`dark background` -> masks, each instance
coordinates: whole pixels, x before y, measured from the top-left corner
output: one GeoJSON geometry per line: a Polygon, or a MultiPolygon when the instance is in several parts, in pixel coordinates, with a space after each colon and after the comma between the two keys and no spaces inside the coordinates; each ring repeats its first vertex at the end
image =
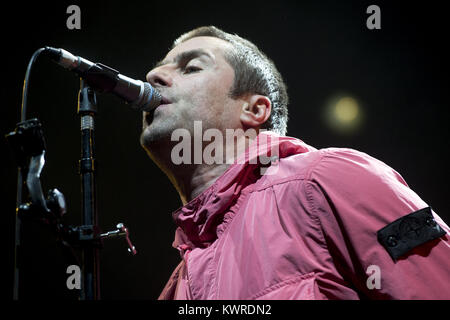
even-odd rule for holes
{"type": "MultiPolygon", "coordinates": [[[[244,1],[204,2],[145,1],[141,2],[63,2],[14,3],[4,8],[2,18],[2,105],[1,127],[3,135],[13,130],[19,119],[23,79],[28,61],[35,50],[46,45],[63,48],[85,58],[112,66],[126,75],[143,80],[155,62],[163,58],[174,39],[183,33],[201,25],[213,25],[251,40],[273,59],[286,81],[290,98],[288,133],[318,148],[334,146],[355,148],[380,159],[398,171],[412,188],[448,223],[450,219],[447,181],[448,115],[448,32],[446,12],[440,2],[402,2],[358,1],[248,2],[244,1]],[[364,121],[359,129],[349,134],[339,133],[328,126],[323,117],[329,99],[340,94],[349,94],[358,100],[364,114],[364,121]],[[81,30],[68,30],[66,9],[72,3],[81,7],[81,30]],[[372,3],[381,7],[381,30],[368,30],[366,9],[372,3]]],[[[170,213],[182,205],[175,190],[139,145],[141,117],[113,96],[100,95],[96,129],[96,153],[99,166],[97,183],[100,226],[103,231],[113,230],[117,222],[124,222],[129,228],[139,255],[129,256],[124,240],[108,240],[101,252],[101,290],[103,299],[156,299],[179,259],[178,252],[171,247],[175,229],[170,213]]],[[[64,220],[67,224],[80,225],[80,185],[76,166],[80,156],[79,119],[76,113],[79,82],[75,75],[42,57],[37,60],[31,76],[27,117],[38,117],[43,124],[47,143],[46,165],[42,174],[44,191],[55,186],[65,194],[69,209],[64,220]]],[[[25,223],[24,230],[20,298],[25,300],[42,299],[76,299],[77,295],[66,288],[67,264],[49,231],[35,223],[25,223]]],[[[16,166],[4,139],[2,139],[3,160],[1,185],[3,226],[2,263],[8,267],[2,278],[2,293],[12,298],[13,275],[16,166]]]]}

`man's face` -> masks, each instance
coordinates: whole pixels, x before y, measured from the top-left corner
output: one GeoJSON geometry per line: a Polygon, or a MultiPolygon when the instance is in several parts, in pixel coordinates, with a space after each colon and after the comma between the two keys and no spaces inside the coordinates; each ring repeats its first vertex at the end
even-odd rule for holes
{"type": "Polygon", "coordinates": [[[194,121],[202,121],[202,127],[203,131],[210,128],[215,128],[223,131],[228,128],[234,128],[239,125],[239,108],[243,102],[230,98],[229,93],[234,81],[234,70],[225,59],[224,52],[231,49],[231,45],[225,41],[212,37],[196,37],[181,43],[169,52],[163,60],[152,70],[146,76],[148,82],[158,89],[163,97],[162,104],[153,112],[143,112],[143,129],[141,137],[141,144],[145,147],[151,148],[152,144],[169,141],[174,130],[178,128],[184,128],[193,133],[194,121]]]}

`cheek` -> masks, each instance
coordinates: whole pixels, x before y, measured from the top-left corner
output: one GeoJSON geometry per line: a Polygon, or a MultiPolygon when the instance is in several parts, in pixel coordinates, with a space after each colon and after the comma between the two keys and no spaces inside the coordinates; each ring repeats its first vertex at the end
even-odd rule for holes
{"type": "Polygon", "coordinates": [[[227,82],[229,81],[223,81],[215,75],[212,77],[206,77],[198,81],[193,81],[187,86],[188,90],[185,91],[183,95],[187,102],[199,112],[210,114],[210,113],[215,114],[222,111],[229,98],[228,95],[231,86],[227,82]]]}
{"type": "Polygon", "coordinates": [[[222,109],[229,98],[229,93],[231,88],[232,82],[224,76],[213,75],[212,77],[203,83],[204,89],[206,89],[201,91],[205,94],[202,99],[207,99],[211,104],[221,108],[222,109]]]}

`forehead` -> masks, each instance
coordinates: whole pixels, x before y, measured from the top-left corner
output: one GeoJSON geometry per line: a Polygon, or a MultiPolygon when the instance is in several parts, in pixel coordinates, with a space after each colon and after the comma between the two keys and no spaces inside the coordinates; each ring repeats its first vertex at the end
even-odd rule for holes
{"type": "Polygon", "coordinates": [[[225,52],[232,49],[232,45],[226,41],[218,38],[207,36],[201,36],[199,37],[195,37],[180,43],[170,51],[166,56],[164,60],[170,60],[179,54],[183,52],[199,49],[204,49],[202,50],[208,51],[214,54],[214,56],[224,57],[225,52]]]}

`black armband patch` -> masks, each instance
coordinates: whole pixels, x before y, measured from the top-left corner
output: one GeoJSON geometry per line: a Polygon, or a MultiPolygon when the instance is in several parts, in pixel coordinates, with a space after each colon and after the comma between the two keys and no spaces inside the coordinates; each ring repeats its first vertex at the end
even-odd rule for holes
{"type": "Polygon", "coordinates": [[[388,252],[392,259],[396,262],[398,258],[413,249],[429,241],[440,237],[446,234],[446,233],[433,218],[432,212],[430,207],[428,207],[404,216],[387,225],[378,231],[377,234],[378,240],[388,252]]]}

